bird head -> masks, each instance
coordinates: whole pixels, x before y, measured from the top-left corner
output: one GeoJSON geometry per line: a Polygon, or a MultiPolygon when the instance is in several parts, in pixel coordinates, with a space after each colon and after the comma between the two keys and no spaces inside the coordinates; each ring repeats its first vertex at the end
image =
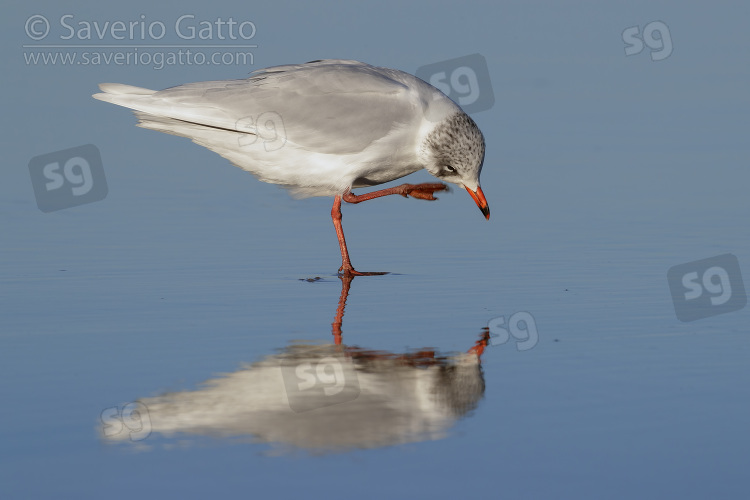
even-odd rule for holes
{"type": "Polygon", "coordinates": [[[468,115],[459,111],[442,120],[428,133],[423,143],[422,148],[427,170],[436,177],[444,181],[464,187],[468,192],[486,218],[489,219],[490,213],[488,205],[480,185],[479,179],[483,164],[485,152],[485,145],[483,136],[476,124],[468,115]]]}

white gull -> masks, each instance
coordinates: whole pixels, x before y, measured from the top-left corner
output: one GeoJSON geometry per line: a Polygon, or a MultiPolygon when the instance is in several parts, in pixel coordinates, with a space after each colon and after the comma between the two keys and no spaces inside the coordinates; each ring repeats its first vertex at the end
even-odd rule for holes
{"type": "Polygon", "coordinates": [[[271,67],[253,72],[248,79],[191,83],[157,91],[122,84],[104,83],[95,98],[133,109],[139,120],[138,126],[188,138],[228,159],[235,165],[254,174],[262,181],[282,185],[298,196],[334,196],[332,215],[342,254],[341,273],[350,275],[377,274],[356,272],[351,264],[341,224],[341,201],[355,203],[393,194],[434,201],[434,192],[448,189],[443,183],[407,184],[360,195],[352,194],[351,189],[377,185],[397,179],[424,168],[438,179],[464,187],[488,220],[489,209],[479,182],[485,151],[483,135],[472,119],[456,104],[436,88],[408,73],[349,60],[321,60],[302,64],[271,67]]]}

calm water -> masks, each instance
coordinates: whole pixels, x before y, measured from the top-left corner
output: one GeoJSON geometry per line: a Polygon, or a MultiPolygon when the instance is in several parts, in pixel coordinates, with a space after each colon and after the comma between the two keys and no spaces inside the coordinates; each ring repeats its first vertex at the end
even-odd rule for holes
{"type": "MultiPolygon", "coordinates": [[[[422,65],[478,52],[486,58],[495,95],[494,108],[473,114],[489,143],[482,182],[493,216],[487,223],[467,195],[457,189],[433,203],[393,197],[344,208],[344,227],[355,267],[391,275],[355,278],[350,284],[338,340],[333,331],[345,283],[334,274],[340,261],[328,199],[295,200],[186,140],[136,128],[129,112],[90,99],[98,82],[115,81],[159,88],[190,81],[243,77],[247,69],[233,66],[168,68],[28,66],[21,57],[24,21],[36,11],[18,10],[2,22],[8,61],[5,148],[10,154],[0,192],[3,227],[0,300],[1,487],[2,497],[202,497],[213,495],[371,497],[502,495],[511,498],[740,498],[745,484],[750,412],[748,307],[686,323],[677,319],[666,273],[673,266],[729,253],[736,255],[746,283],[750,274],[747,121],[748,68],[739,63],[748,44],[746,7],[725,11],[645,4],[604,12],[584,3],[568,10],[483,7],[464,20],[445,5],[427,30],[417,7],[395,20],[378,8],[359,14],[370,23],[345,25],[299,9],[292,21],[275,9],[237,5],[193,9],[196,18],[251,17],[258,26],[256,67],[340,55],[414,71],[422,65]],[[109,191],[104,200],[46,214],[37,208],[27,166],[31,157],[89,143],[100,149],[109,191]],[[652,62],[648,50],[626,58],[621,32],[659,19],[669,26],[674,53],[652,62]],[[407,56],[395,49],[410,40],[412,27],[421,36],[407,56]],[[433,38],[446,30],[467,35],[461,41],[433,38]],[[316,381],[309,393],[299,387],[307,381],[316,381]],[[342,54],[342,38],[354,46],[342,54]],[[296,18],[318,20],[317,28],[296,18]],[[504,344],[500,325],[510,329],[504,344]]],[[[76,20],[132,19],[135,11],[95,11],[71,5],[76,20]]],[[[173,20],[182,13],[143,6],[149,19],[173,20]]],[[[65,13],[50,5],[37,11],[52,18],[65,13]]],[[[430,181],[424,172],[408,180],[430,181]]]]}

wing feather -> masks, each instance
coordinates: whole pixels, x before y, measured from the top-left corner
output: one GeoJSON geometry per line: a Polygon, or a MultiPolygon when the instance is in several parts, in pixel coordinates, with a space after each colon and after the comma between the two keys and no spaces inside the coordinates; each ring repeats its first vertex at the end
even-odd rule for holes
{"type": "MultiPolygon", "coordinates": [[[[354,61],[329,60],[297,65],[278,66],[256,71],[248,79],[191,83],[155,92],[117,84],[102,84],[102,93],[94,97],[148,114],[215,128],[262,135],[266,133],[283,134],[287,141],[301,148],[323,154],[356,154],[388,134],[395,127],[413,120],[415,103],[411,102],[408,87],[393,77],[393,71],[354,61]]],[[[185,127],[179,135],[187,135],[191,127],[185,127]]]]}

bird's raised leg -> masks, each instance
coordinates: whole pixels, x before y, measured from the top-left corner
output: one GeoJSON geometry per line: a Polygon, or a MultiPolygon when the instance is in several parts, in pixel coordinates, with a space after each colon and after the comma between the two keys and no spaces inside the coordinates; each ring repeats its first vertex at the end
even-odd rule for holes
{"type": "Polygon", "coordinates": [[[342,265],[339,269],[339,274],[355,276],[378,275],[388,274],[385,272],[359,272],[354,269],[351,263],[342,227],[341,200],[351,203],[358,203],[372,199],[390,195],[396,194],[406,197],[411,196],[415,198],[427,200],[437,200],[434,196],[434,192],[439,191],[446,191],[449,189],[447,185],[442,183],[425,183],[416,185],[406,184],[373,192],[360,195],[355,195],[348,191],[342,195],[335,196],[331,214],[338,239],[340,247],[342,259],[342,265]]]}
{"type": "Polygon", "coordinates": [[[449,191],[449,186],[442,183],[425,183],[421,184],[404,184],[390,188],[359,195],[355,195],[351,192],[347,192],[342,196],[343,200],[349,203],[357,203],[384,196],[397,194],[406,197],[410,196],[414,198],[428,200],[437,200],[434,196],[434,192],[439,191],[449,191]]]}

